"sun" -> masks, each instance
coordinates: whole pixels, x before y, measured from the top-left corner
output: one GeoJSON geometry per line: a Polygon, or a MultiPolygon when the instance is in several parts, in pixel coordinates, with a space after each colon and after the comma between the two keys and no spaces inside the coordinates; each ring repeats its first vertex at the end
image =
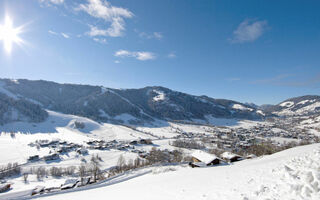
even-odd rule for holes
{"type": "Polygon", "coordinates": [[[5,21],[3,25],[0,25],[0,41],[2,41],[4,46],[4,48],[7,53],[11,53],[13,43],[20,44],[23,42],[19,35],[22,31],[22,26],[14,28],[13,25],[13,23],[10,17],[6,15],[5,20],[5,21]]]}

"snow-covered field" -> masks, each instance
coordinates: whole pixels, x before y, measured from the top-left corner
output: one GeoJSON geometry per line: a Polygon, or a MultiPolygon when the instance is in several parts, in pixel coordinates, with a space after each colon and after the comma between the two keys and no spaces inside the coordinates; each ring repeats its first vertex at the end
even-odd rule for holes
{"type": "MultiPolygon", "coordinates": [[[[67,191],[62,194],[39,196],[40,199],[66,199],[70,200],[74,199],[78,200],[83,199],[100,199],[104,198],[115,199],[188,199],[192,200],[197,199],[228,199],[232,200],[237,199],[245,200],[254,199],[277,199],[282,200],[287,199],[304,200],[308,199],[312,200],[316,200],[320,199],[320,144],[304,146],[291,149],[268,156],[254,159],[241,161],[230,165],[202,168],[176,167],[166,167],[151,169],[154,173],[148,173],[134,178],[116,182],[112,184],[98,185],[87,190],[83,188],[79,191],[67,191]]],[[[136,174],[142,173],[137,170],[136,174]]]]}

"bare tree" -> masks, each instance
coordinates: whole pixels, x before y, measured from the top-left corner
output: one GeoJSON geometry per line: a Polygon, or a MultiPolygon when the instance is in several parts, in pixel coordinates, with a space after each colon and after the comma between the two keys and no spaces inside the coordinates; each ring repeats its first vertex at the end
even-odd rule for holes
{"type": "Polygon", "coordinates": [[[23,173],[23,177],[24,183],[27,183],[28,179],[28,173],[23,173]]]}
{"type": "Polygon", "coordinates": [[[38,181],[39,180],[41,180],[47,173],[46,169],[43,167],[39,167],[38,169],[37,167],[36,173],[38,181]]]}
{"type": "Polygon", "coordinates": [[[123,156],[124,155],[120,155],[120,156],[117,163],[117,167],[119,171],[123,171],[123,169],[125,165],[126,162],[123,156]]]}
{"type": "Polygon", "coordinates": [[[97,179],[97,177],[100,171],[100,160],[98,154],[96,157],[93,155],[92,154],[91,161],[91,166],[92,166],[91,170],[93,177],[94,181],[98,180],[97,179]]]}
{"type": "Polygon", "coordinates": [[[140,158],[138,156],[134,161],[134,167],[136,168],[140,167],[142,163],[140,158]]]}
{"type": "Polygon", "coordinates": [[[83,165],[81,165],[78,167],[79,175],[81,179],[81,183],[83,186],[83,183],[84,185],[83,180],[86,174],[86,170],[87,170],[85,165],[81,164],[83,165]]]}

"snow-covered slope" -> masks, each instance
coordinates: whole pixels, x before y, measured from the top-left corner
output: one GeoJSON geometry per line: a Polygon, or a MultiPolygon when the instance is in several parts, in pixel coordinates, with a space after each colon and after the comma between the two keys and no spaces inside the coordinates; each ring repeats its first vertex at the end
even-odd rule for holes
{"type": "Polygon", "coordinates": [[[125,179],[114,182],[110,181],[94,187],[88,190],[82,188],[77,191],[67,191],[62,194],[57,194],[45,196],[39,196],[40,199],[51,199],[58,200],[63,199],[74,200],[100,199],[104,198],[117,199],[151,199],[155,200],[172,199],[188,199],[192,200],[197,199],[246,200],[271,199],[280,200],[287,199],[304,200],[308,199],[312,200],[316,200],[320,199],[320,178],[319,174],[320,160],[320,144],[314,144],[295,148],[260,158],[242,161],[229,165],[204,168],[174,167],[165,167],[157,169],[152,169],[154,173],[148,173],[142,176],[130,179],[125,179]]]}
{"type": "Polygon", "coordinates": [[[105,123],[99,123],[87,118],[63,114],[48,110],[49,116],[44,122],[39,123],[17,122],[10,123],[0,126],[0,152],[2,152],[0,159],[0,165],[12,162],[25,163],[29,156],[37,154],[41,156],[49,154],[49,148],[42,148],[38,150],[34,147],[27,145],[38,140],[58,140],[70,142],[78,144],[84,144],[88,141],[98,139],[102,139],[106,141],[117,140],[122,140],[129,141],[141,138],[148,139],[146,138],[154,139],[154,137],[148,134],[145,134],[139,131],[134,130],[124,126],[105,123]],[[84,128],[77,128],[75,125],[76,122],[84,124],[84,128]],[[14,138],[10,134],[11,132],[15,133],[14,138]]]}
{"type": "Polygon", "coordinates": [[[286,100],[275,106],[269,107],[268,110],[274,114],[281,116],[303,115],[307,115],[316,113],[320,113],[320,96],[312,95],[309,95],[305,96],[297,97],[286,100]]]}

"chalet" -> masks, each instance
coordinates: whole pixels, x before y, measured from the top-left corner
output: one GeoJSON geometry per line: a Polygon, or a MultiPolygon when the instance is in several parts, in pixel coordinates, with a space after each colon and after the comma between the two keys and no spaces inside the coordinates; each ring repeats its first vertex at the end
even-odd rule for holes
{"type": "Polygon", "coordinates": [[[192,156],[192,162],[188,164],[192,167],[203,167],[207,166],[221,164],[219,163],[224,162],[221,159],[214,155],[200,150],[197,150],[193,152],[191,156],[192,156]]]}
{"type": "Polygon", "coordinates": [[[248,155],[247,154],[246,159],[252,159],[258,157],[256,155],[252,154],[248,155]]]}
{"type": "Polygon", "coordinates": [[[45,188],[44,186],[37,186],[32,190],[31,195],[34,195],[39,194],[44,192],[45,188]]]}
{"type": "Polygon", "coordinates": [[[67,179],[64,184],[62,184],[60,188],[62,189],[60,190],[64,190],[74,188],[79,181],[80,180],[74,179],[67,179]]]}
{"type": "Polygon", "coordinates": [[[139,157],[144,158],[146,158],[148,155],[148,153],[142,152],[144,153],[139,153],[139,157]]]}
{"type": "Polygon", "coordinates": [[[225,152],[221,154],[221,157],[225,160],[229,162],[234,162],[238,161],[243,160],[243,159],[244,158],[239,155],[229,152],[225,152]]]}
{"type": "Polygon", "coordinates": [[[39,161],[40,160],[39,155],[33,155],[35,156],[31,156],[28,158],[28,162],[32,162],[39,161]]]}
{"type": "Polygon", "coordinates": [[[88,150],[84,148],[79,148],[79,150],[78,148],[76,152],[79,154],[83,155],[87,155],[88,154],[88,150]]]}
{"type": "Polygon", "coordinates": [[[51,154],[43,157],[45,161],[57,160],[60,159],[60,156],[56,153],[52,154],[51,154]]]}
{"type": "Polygon", "coordinates": [[[138,141],[134,140],[129,143],[131,145],[137,145],[138,143],[138,141]]]}
{"type": "Polygon", "coordinates": [[[142,138],[139,142],[141,144],[143,144],[147,145],[152,144],[151,140],[143,139],[142,138]]]}
{"type": "Polygon", "coordinates": [[[44,148],[42,147],[50,147],[48,146],[56,147],[57,144],[59,144],[59,140],[51,140],[53,141],[45,140],[39,140],[38,142],[40,146],[40,147],[44,148]]]}
{"type": "Polygon", "coordinates": [[[10,190],[11,186],[11,184],[0,184],[0,193],[5,192],[9,190],[10,190]]]}

